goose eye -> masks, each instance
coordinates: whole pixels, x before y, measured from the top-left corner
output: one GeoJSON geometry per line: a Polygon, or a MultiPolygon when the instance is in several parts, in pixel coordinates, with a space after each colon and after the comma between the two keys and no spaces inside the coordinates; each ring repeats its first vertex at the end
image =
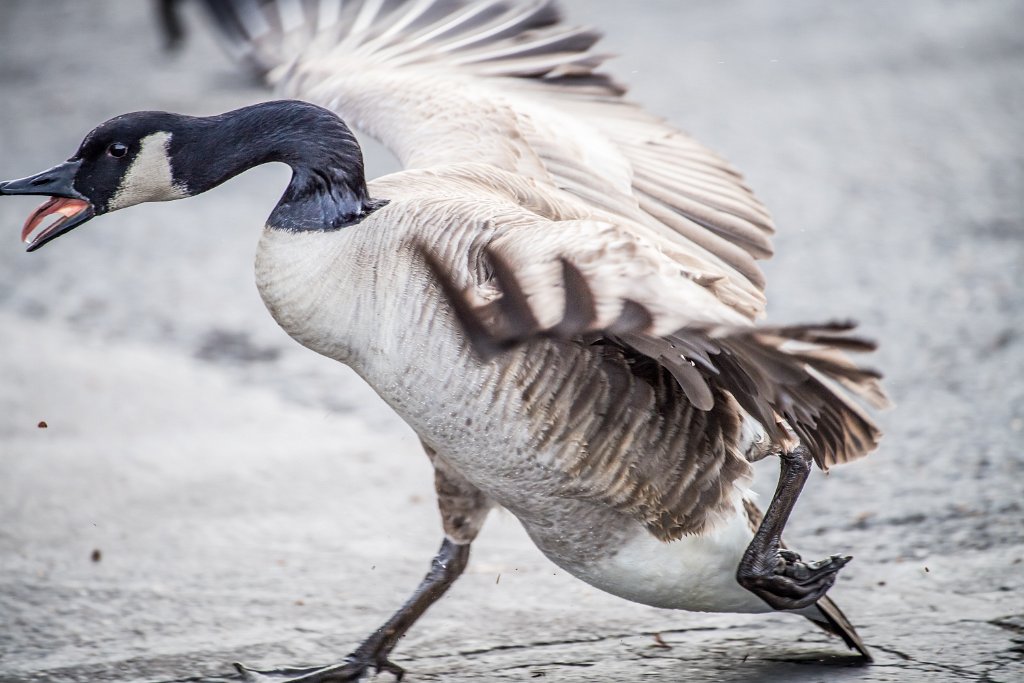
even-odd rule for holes
{"type": "Polygon", "coordinates": [[[123,157],[127,153],[128,149],[126,145],[118,142],[110,144],[107,150],[107,154],[112,157],[119,158],[123,157]]]}

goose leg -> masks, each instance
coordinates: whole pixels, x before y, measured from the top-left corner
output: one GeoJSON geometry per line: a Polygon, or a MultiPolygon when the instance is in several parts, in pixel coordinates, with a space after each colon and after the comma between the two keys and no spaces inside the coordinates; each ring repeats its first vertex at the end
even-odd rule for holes
{"type": "Polygon", "coordinates": [[[781,535],[811,469],[812,459],[805,447],[799,446],[791,452],[780,454],[781,472],[776,491],[760,525],[740,562],[737,572],[737,581],[776,610],[794,610],[813,604],[825,595],[834,582],[838,572],[851,558],[847,556],[834,555],[818,562],[804,562],[798,554],[782,547],[781,535]]]}
{"type": "Polygon", "coordinates": [[[390,660],[390,654],[398,642],[423,613],[443,595],[465,569],[470,553],[470,545],[478,533],[492,505],[486,497],[438,458],[431,448],[424,446],[435,467],[435,486],[446,537],[432,562],[430,570],[405,604],[340,664],[323,668],[285,669],[270,671],[251,670],[237,663],[234,665],[247,683],[339,683],[359,680],[371,672],[388,672],[400,681],[405,671],[390,660]]]}
{"type": "Polygon", "coordinates": [[[470,544],[458,544],[446,538],[432,562],[431,569],[410,598],[388,621],[375,631],[353,652],[348,656],[343,664],[321,668],[295,669],[284,669],[269,671],[251,670],[238,663],[234,665],[245,681],[255,683],[283,682],[296,683],[337,683],[357,680],[372,671],[391,673],[400,681],[405,671],[389,659],[390,654],[399,640],[427,609],[442,596],[463,571],[468,561],[470,544]]]}

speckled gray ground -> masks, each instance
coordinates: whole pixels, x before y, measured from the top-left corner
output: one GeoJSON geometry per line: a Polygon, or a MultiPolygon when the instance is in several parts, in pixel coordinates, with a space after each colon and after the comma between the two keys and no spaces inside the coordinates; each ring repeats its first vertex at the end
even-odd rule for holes
{"type": "MultiPolygon", "coordinates": [[[[900,3],[718,2],[572,0],[571,14],[608,30],[615,71],[634,85],[633,96],[722,151],[741,168],[778,219],[777,257],[767,265],[775,322],[853,316],[884,344],[878,358],[898,407],[883,416],[889,437],[874,457],[810,481],[788,536],[807,553],[849,552],[856,557],[833,592],[879,656],[874,667],[853,667],[843,648],[795,618],[672,613],[636,606],[599,593],[551,567],[508,515],[494,515],[479,542],[468,574],[405,640],[396,654],[412,681],[785,680],[1024,680],[1024,286],[1024,1],[909,0],[900,3]]],[[[202,198],[111,214],[35,254],[24,254],[16,236],[32,199],[0,200],[0,477],[0,681],[170,681],[229,675],[235,658],[255,664],[326,663],[343,654],[407,595],[440,540],[427,465],[413,436],[350,372],[289,342],[264,312],[252,283],[251,262],[256,235],[288,176],[282,168],[261,168],[202,198]]],[[[159,53],[146,2],[6,0],[0,4],[0,179],[24,175],[66,158],[93,124],[122,111],[149,108],[210,114],[267,97],[238,76],[204,32],[175,60],[159,53]]],[[[379,150],[370,152],[372,172],[392,164],[379,150]]],[[[775,469],[769,462],[758,483],[769,492],[775,469]]]]}

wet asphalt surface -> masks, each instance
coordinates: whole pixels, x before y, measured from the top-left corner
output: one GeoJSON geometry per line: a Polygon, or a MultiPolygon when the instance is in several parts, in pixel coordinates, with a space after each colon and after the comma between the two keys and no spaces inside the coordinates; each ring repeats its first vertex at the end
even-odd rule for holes
{"type": "MultiPolygon", "coordinates": [[[[775,258],[767,264],[772,322],[854,317],[883,345],[876,358],[898,407],[881,416],[888,438],[871,458],[812,478],[790,525],[788,539],[808,557],[844,551],[856,556],[832,592],[878,656],[875,666],[858,666],[841,645],[794,617],[689,614],[640,607],[597,592],[547,563],[508,514],[494,514],[476,545],[468,573],[404,640],[394,656],[412,681],[627,680],[791,681],[1024,680],[1024,123],[1024,1],[913,0],[901,3],[598,1],[565,2],[572,16],[606,29],[615,72],[633,85],[632,95],[733,160],[774,213],[779,228],[775,258]]],[[[257,665],[328,663],[339,659],[401,602],[421,576],[441,539],[428,466],[412,433],[349,371],[290,342],[264,311],[252,281],[252,255],[261,225],[286,183],[287,170],[267,166],[190,201],[138,207],[102,218],[34,254],[24,254],[17,235],[33,199],[0,200],[0,353],[0,681],[152,681],[231,680],[234,659],[257,665]]],[[[163,55],[146,2],[8,0],[0,4],[0,179],[28,175],[65,159],[94,124],[126,110],[161,109],[208,115],[270,97],[227,62],[201,28],[180,56],[163,55]]],[[[369,147],[370,175],[394,168],[386,154],[369,147]]],[[[767,497],[774,483],[774,463],[763,464],[757,486],[767,497]]]]}

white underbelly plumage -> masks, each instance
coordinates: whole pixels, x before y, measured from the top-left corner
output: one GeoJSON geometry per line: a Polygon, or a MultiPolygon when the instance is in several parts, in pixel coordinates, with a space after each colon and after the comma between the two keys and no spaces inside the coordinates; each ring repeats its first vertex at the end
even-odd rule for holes
{"type": "Polygon", "coordinates": [[[576,553],[572,540],[566,541],[566,528],[534,524],[521,518],[527,531],[540,549],[554,562],[572,575],[601,590],[634,602],[661,608],[713,612],[765,613],[772,611],[769,606],[737,582],[736,573],[741,558],[753,536],[740,500],[741,492],[737,490],[737,513],[714,530],[700,536],[689,536],[667,543],[656,538],[639,524],[630,524],[615,534],[617,540],[598,554],[588,553],[588,541],[581,542],[576,553]]]}
{"type": "Polygon", "coordinates": [[[640,527],[614,554],[584,567],[566,569],[597,588],[631,601],[656,607],[694,611],[759,613],[772,611],[770,607],[751,592],[740,586],[735,577],[739,562],[752,536],[744,514],[739,512],[730,521],[713,532],[700,536],[690,536],[668,543],[659,540],[640,527]]]}

